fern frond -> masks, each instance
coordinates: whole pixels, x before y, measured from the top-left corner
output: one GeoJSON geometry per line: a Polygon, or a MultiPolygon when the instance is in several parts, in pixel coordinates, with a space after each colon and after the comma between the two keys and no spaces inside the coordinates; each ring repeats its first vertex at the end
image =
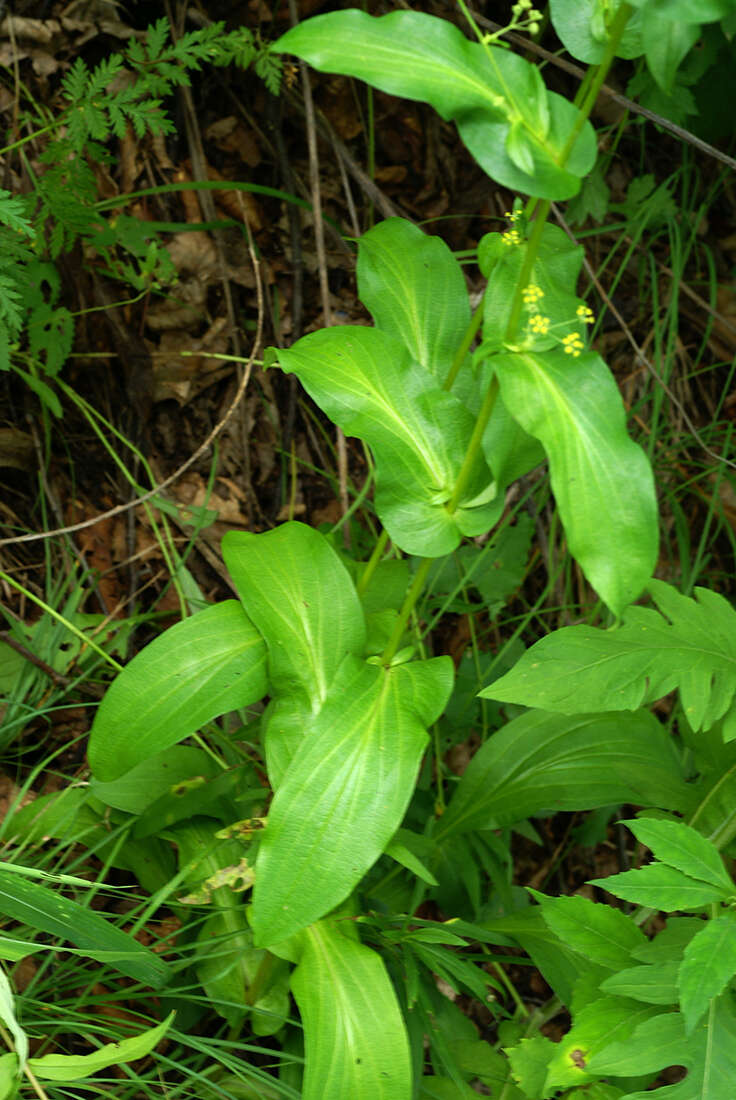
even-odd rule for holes
{"type": "MultiPolygon", "coordinates": [[[[662,581],[652,580],[648,588],[659,610],[631,606],[625,613],[622,626],[608,631],[585,626],[567,627],[553,633],[532,646],[512,670],[479,693],[484,697],[571,715],[600,710],[634,710],[677,689],[688,722],[694,730],[707,729],[729,712],[736,692],[736,612],[725,598],[707,589],[695,588],[696,599],[684,596],[662,581]]],[[[727,737],[736,736],[736,727],[731,734],[730,716],[727,737]]]]}
{"type": "Polygon", "coordinates": [[[26,198],[17,196],[13,197],[9,191],[0,188],[0,223],[23,235],[33,238],[34,232],[29,219],[29,204],[26,198]]]}
{"type": "Polygon", "coordinates": [[[261,52],[256,59],[254,67],[257,74],[263,81],[268,91],[277,96],[280,91],[283,69],[282,59],[266,49],[261,52]]]}

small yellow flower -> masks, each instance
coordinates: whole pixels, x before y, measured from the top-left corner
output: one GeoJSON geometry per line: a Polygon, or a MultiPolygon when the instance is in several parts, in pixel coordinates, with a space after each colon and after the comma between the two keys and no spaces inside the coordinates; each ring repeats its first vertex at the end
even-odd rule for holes
{"type": "Polygon", "coordinates": [[[521,243],[522,239],[518,230],[514,229],[511,229],[502,234],[502,241],[508,246],[517,245],[521,243]]]}
{"type": "Polygon", "coordinates": [[[571,333],[562,338],[562,343],[566,354],[570,354],[577,358],[584,349],[584,344],[580,336],[576,333],[571,333]]]}
{"type": "Polygon", "coordinates": [[[538,303],[544,296],[544,292],[537,284],[530,284],[522,290],[523,303],[526,307],[534,312],[538,309],[538,303]]]}
{"type": "Polygon", "coordinates": [[[503,215],[513,224],[515,223],[521,218],[522,214],[521,210],[517,210],[513,211],[506,211],[503,215]]]}
{"type": "Polygon", "coordinates": [[[538,313],[532,316],[529,321],[529,327],[534,334],[544,335],[548,332],[550,325],[550,318],[538,313]]]}
{"type": "Polygon", "coordinates": [[[585,324],[593,324],[595,319],[593,312],[587,305],[581,305],[577,307],[576,313],[578,318],[585,324]]]}

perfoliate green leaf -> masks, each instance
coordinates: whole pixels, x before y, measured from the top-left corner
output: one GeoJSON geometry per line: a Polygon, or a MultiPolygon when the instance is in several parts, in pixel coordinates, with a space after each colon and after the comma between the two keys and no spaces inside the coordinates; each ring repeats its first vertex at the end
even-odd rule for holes
{"type": "Polygon", "coordinates": [[[380,956],[365,946],[341,933],[338,923],[322,921],[304,930],[301,958],[292,978],[292,989],[304,1024],[306,1069],[302,1097],[306,1100],[412,1100],[412,1078],[408,1039],[394,991],[380,956]]]}
{"type": "Polygon", "coordinates": [[[540,904],[545,923],[568,947],[597,964],[613,970],[619,970],[627,964],[635,950],[646,942],[645,936],[632,920],[619,910],[602,904],[597,904],[582,896],[548,897],[535,891],[530,891],[540,904]]]}
{"type": "Polygon", "coordinates": [[[711,904],[718,904],[728,899],[728,892],[723,889],[690,877],[680,871],[661,863],[652,863],[643,868],[626,871],[605,878],[589,880],[590,884],[598,886],[617,896],[634,903],[669,912],[681,910],[699,910],[711,904]]]}
{"type": "Polygon", "coordinates": [[[22,876],[0,870],[0,912],[5,916],[86,950],[93,958],[96,952],[114,953],[114,957],[106,956],[119,972],[155,988],[161,988],[168,976],[168,968],[164,961],[96,912],[64,897],[55,890],[26,881],[22,876]]]}
{"type": "MultiPolygon", "coordinates": [[[[89,786],[92,794],[106,805],[140,816],[160,798],[171,791],[175,785],[189,781],[196,777],[203,781],[220,774],[220,769],[210,755],[203,750],[192,746],[178,745],[169,748],[151,757],[116,780],[105,782],[92,779],[89,786]]],[[[66,788],[62,793],[66,796],[74,789],[66,788]]],[[[43,827],[45,819],[41,818],[39,824],[43,827]]],[[[73,807],[71,812],[78,812],[78,807],[73,807]]]]}
{"type": "Polygon", "coordinates": [[[220,714],[257,702],[266,692],[266,650],[263,640],[239,604],[233,600],[217,604],[175,625],[137,654],[110,686],[97,712],[90,736],[88,759],[94,775],[105,782],[116,779],[151,756],[180,741],[220,714]]]}
{"type": "Polygon", "coordinates": [[[650,5],[642,11],[642,26],[647,64],[650,72],[664,93],[668,95],[673,92],[676,73],[680,63],[700,36],[700,24],[671,20],[650,5]]]}
{"type": "Polygon", "coordinates": [[[397,339],[405,345],[414,361],[422,365],[435,379],[437,385],[443,385],[470,321],[470,308],[467,288],[460,265],[447,244],[439,237],[426,235],[416,226],[402,218],[389,218],[375,226],[359,239],[357,274],[359,297],[373,316],[376,327],[397,339]]]}
{"type": "Polygon", "coordinates": [[[596,156],[594,132],[587,122],[561,168],[562,154],[577,118],[576,108],[562,97],[546,90],[536,67],[514,53],[495,46],[486,47],[468,40],[453,23],[421,12],[401,11],[374,18],[354,9],[311,18],[286,33],[273,47],[276,51],[293,53],[319,69],[357,77],[388,93],[430,103],[443,118],[455,120],[461,138],[483,169],[493,178],[510,189],[552,199],[569,198],[578,191],[580,178],[592,168],[596,156]],[[531,171],[523,168],[509,154],[506,141],[513,124],[524,128],[524,146],[531,159],[531,171]]]}
{"type": "Polygon", "coordinates": [[[597,592],[617,616],[640,594],[655,567],[658,543],[657,509],[652,471],[644,452],[628,437],[623,402],[612,375],[600,357],[590,352],[576,358],[561,351],[541,353],[524,352],[495,354],[487,363],[496,371],[504,404],[526,432],[540,440],[549,458],[551,483],[570,549],[597,592]]]}
{"type": "Polygon", "coordinates": [[[718,849],[707,839],[695,830],[681,821],[646,818],[623,821],[638,840],[649,848],[657,860],[677,869],[690,877],[704,881],[727,893],[736,891],[733,881],[727,872],[718,849]]]}
{"type": "Polygon", "coordinates": [[[439,828],[439,835],[513,824],[531,815],[625,803],[675,807],[687,804],[689,794],[680,765],[666,732],[652,716],[641,711],[625,723],[619,714],[586,715],[572,720],[540,710],[524,714],[493,734],[474,756],[457,786],[439,828]]]}
{"type": "Polygon", "coordinates": [[[222,539],[223,556],[249,617],[266,640],[269,658],[269,678],[273,689],[279,696],[294,695],[305,697],[315,714],[323,702],[335,673],[346,656],[361,654],[365,640],[365,623],[362,608],[347,570],[325,537],[305,524],[290,522],[261,535],[230,531],[222,539]]]}
{"type": "Polygon", "coordinates": [[[633,710],[653,702],[678,687],[689,724],[696,730],[709,727],[726,713],[736,690],[736,612],[722,596],[705,589],[695,588],[696,600],[681,595],[672,587],[657,579],[647,585],[660,611],[630,606],[620,627],[608,631],[584,626],[562,628],[533,645],[512,670],[480,693],[485,697],[539,707],[568,714],[594,709],[633,710]]]}
{"type": "Polygon", "coordinates": [[[731,997],[727,994],[712,1002],[707,1016],[690,1037],[686,1034],[684,1017],[679,1013],[662,1014],[644,1022],[625,1041],[614,1043],[592,1056],[588,1068],[598,1075],[630,1076],[657,1072],[671,1066],[686,1066],[687,1076],[676,1084],[645,1091],[627,1093],[624,1100],[732,1100],[734,1081],[736,1077],[736,1013],[731,997]]]}
{"type": "Polygon", "coordinates": [[[448,657],[384,668],[347,657],[333,682],[321,711],[306,728],[301,751],[293,758],[272,802],[258,856],[252,918],[257,945],[265,947],[283,940],[324,915],[345,899],[386,846],[398,828],[414,788],[418,766],[427,742],[426,727],[442,713],[452,686],[452,664],[448,657]]]}
{"type": "Polygon", "coordinates": [[[680,1007],[685,1021],[687,1034],[691,1033],[707,1009],[713,998],[720,995],[736,973],[736,920],[730,911],[707,921],[686,947],[679,972],[680,1007]]]}
{"type": "MultiPolygon", "coordinates": [[[[620,6],[620,0],[550,0],[550,17],[556,32],[566,48],[572,56],[588,64],[597,64],[602,60],[609,37],[608,29],[620,6]]],[[[637,12],[628,22],[616,53],[618,57],[631,59],[639,56],[643,51],[641,19],[637,12]]]]}
{"type": "MultiPolygon", "coordinates": [[[[545,316],[559,336],[561,326],[566,326],[566,331],[584,332],[584,326],[575,313],[581,303],[575,292],[583,260],[583,247],[574,244],[564,232],[556,226],[545,225],[535,261],[529,275],[528,284],[538,296],[524,310],[521,328],[524,340],[541,349],[558,346],[558,342],[549,336],[535,336],[530,326],[531,318],[538,313],[545,316]]],[[[525,241],[515,244],[506,244],[503,236],[504,245],[500,257],[489,272],[484,302],[483,341],[489,350],[500,350],[504,346],[515,293],[522,267],[525,262],[528,246],[525,241]]],[[[483,266],[483,258],[497,234],[487,234],[479,243],[479,261],[483,266]]]]}
{"type": "Polygon", "coordinates": [[[152,1051],[165,1035],[173,1021],[175,1013],[171,1012],[162,1023],[139,1034],[107,1044],[89,1055],[68,1055],[50,1054],[37,1058],[29,1059],[29,1067],[37,1078],[64,1083],[83,1079],[100,1070],[144,1057],[152,1051]]]}
{"type": "Polygon", "coordinates": [[[473,499],[489,487],[493,477],[481,459],[459,509],[452,516],[447,510],[473,429],[474,415],[452,394],[441,389],[436,379],[414,359],[400,341],[382,330],[356,326],[340,326],[306,335],[288,350],[278,350],[278,362],[287,373],[296,373],[308,393],[324,412],[348,434],[360,437],[370,445],[376,458],[376,510],[393,541],[405,552],[433,558],[453,551],[464,535],[478,535],[490,529],[502,510],[503,498],[473,507],[473,499]]]}
{"type": "Polygon", "coordinates": [[[733,13],[733,0],[630,0],[631,5],[636,8],[641,8],[661,15],[669,20],[698,24],[711,22],[725,18],[733,13]]]}

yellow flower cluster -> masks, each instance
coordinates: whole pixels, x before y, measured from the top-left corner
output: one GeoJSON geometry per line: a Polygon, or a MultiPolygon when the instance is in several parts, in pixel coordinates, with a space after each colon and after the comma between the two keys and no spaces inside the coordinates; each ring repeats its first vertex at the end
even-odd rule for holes
{"type": "Polygon", "coordinates": [[[530,284],[522,290],[522,295],[524,306],[532,312],[538,312],[539,302],[544,296],[544,291],[537,284],[530,284]]]}
{"type": "Polygon", "coordinates": [[[542,335],[546,335],[550,327],[550,318],[536,312],[529,320],[529,327],[534,334],[542,335]]]}
{"type": "Polygon", "coordinates": [[[508,246],[517,245],[521,243],[522,241],[521,235],[517,229],[510,229],[502,234],[502,241],[508,246]]]}
{"type": "Polygon", "coordinates": [[[593,324],[595,319],[593,312],[588,306],[584,305],[577,306],[576,315],[584,324],[593,324]]]}
{"type": "Polygon", "coordinates": [[[576,333],[571,333],[562,338],[562,344],[566,354],[570,354],[574,357],[578,357],[584,349],[584,344],[580,336],[576,333]]]}

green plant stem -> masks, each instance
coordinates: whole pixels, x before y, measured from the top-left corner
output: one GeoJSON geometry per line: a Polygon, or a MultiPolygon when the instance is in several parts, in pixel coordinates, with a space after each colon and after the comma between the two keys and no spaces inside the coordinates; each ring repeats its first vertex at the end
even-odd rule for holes
{"type": "Polygon", "coordinates": [[[448,512],[452,515],[457,509],[470,479],[479,453],[481,449],[483,437],[494,408],[498,393],[498,383],[495,375],[489,385],[479,414],[475,424],[464,460],[456,481],[452,496],[447,506],[448,512]]]}
{"type": "MultiPolygon", "coordinates": [[[[559,159],[560,168],[564,166],[588,118],[613,61],[625,28],[633,10],[629,4],[623,3],[614,20],[604,55],[589,83],[587,77],[578,116],[559,159]]],[[[473,431],[463,463],[447,507],[450,514],[455,513],[470,480],[498,394],[498,382],[494,375],[490,382],[473,431]]],[[[523,309],[523,291],[529,282],[551,206],[551,200],[543,200],[538,204],[532,230],[527,242],[525,255],[514,295],[506,333],[506,342],[513,342],[523,309]]],[[[421,593],[423,583],[429,571],[432,559],[424,559],[419,567],[404,602],[395,628],[382,656],[382,662],[386,667],[396,653],[408,618],[421,593]]],[[[444,388],[448,389],[460,367],[456,365],[463,348],[463,359],[480,324],[482,309],[482,302],[471,321],[468,331],[476,324],[465,349],[466,334],[451,367],[444,388]]],[[[457,1],[477,35],[478,30],[463,0],[457,1]]],[[[495,69],[495,59],[484,41],[489,58],[495,69]]]]}
{"type": "Polygon", "coordinates": [[[404,600],[398,619],[381,658],[381,662],[386,668],[390,663],[398,649],[409,617],[417,601],[423,590],[427,575],[432,564],[435,559],[431,558],[424,558],[418,567],[413,581],[404,600]]]}
{"type": "Polygon", "coordinates": [[[465,358],[482,322],[484,307],[484,296],[472,316],[470,323],[456,352],[448,374],[441,388],[448,391],[451,389],[464,362],[465,358]]]}
{"type": "Polygon", "coordinates": [[[551,204],[550,200],[545,200],[539,203],[535,220],[528,240],[524,259],[515,291],[505,336],[506,342],[513,342],[521,315],[523,304],[523,292],[529,283],[538,252],[551,204]]]}
{"type": "Polygon", "coordinates": [[[372,553],[359,579],[356,584],[356,589],[359,596],[363,595],[381,559],[389,541],[389,537],[387,532],[384,528],[379,536],[372,553]]]}

